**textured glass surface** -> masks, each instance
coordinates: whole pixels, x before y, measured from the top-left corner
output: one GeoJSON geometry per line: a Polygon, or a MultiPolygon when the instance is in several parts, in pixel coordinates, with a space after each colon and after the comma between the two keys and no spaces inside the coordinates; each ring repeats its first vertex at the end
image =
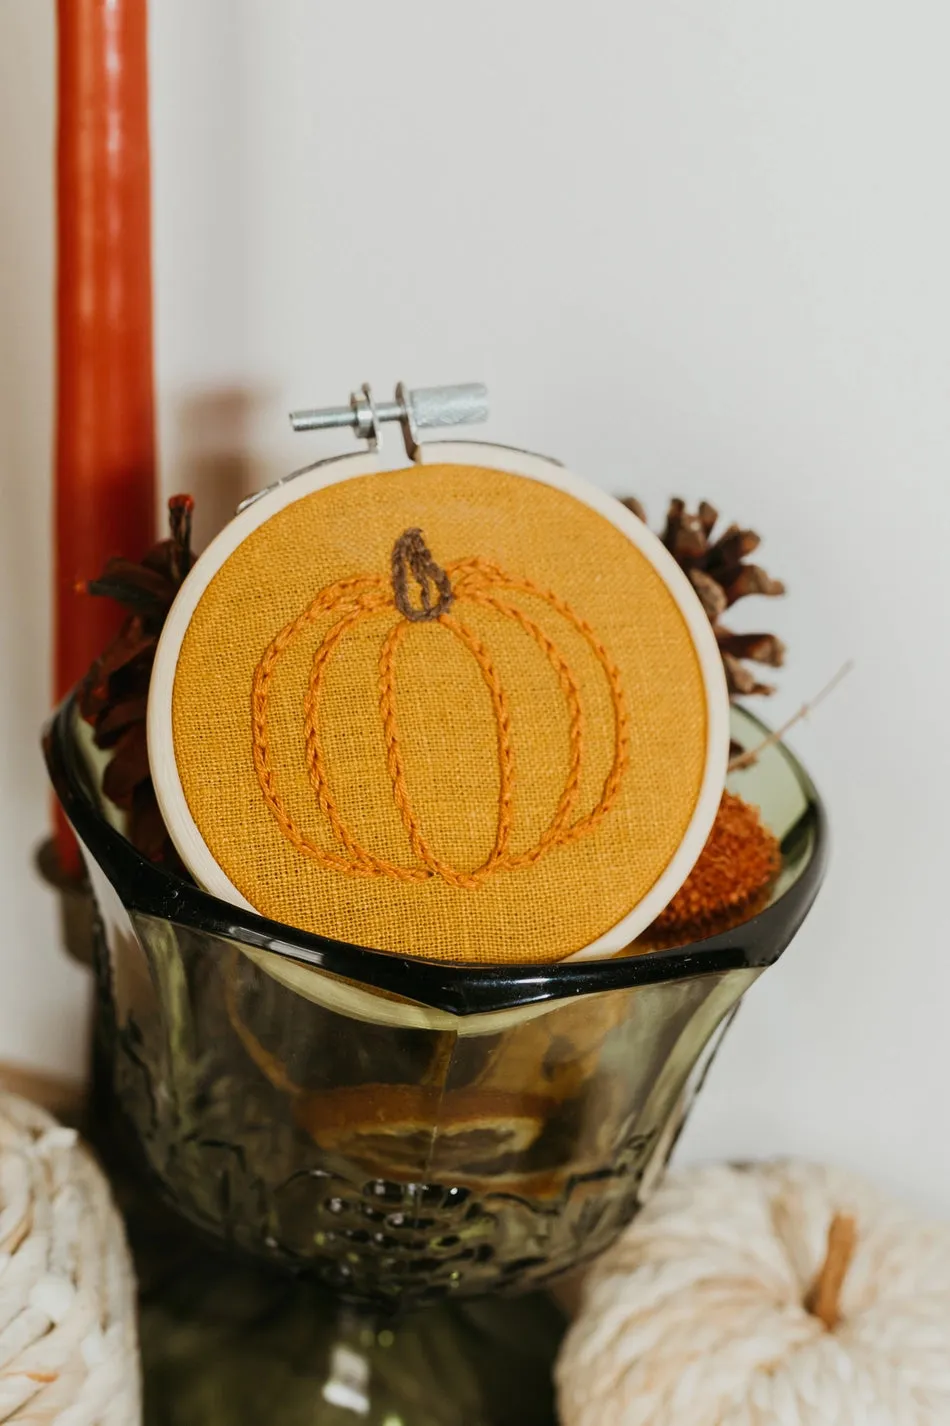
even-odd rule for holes
{"type": "MultiPolygon", "coordinates": [[[[53,782],[85,849],[101,923],[98,972],[103,1045],[116,1097],[167,1200],[208,1234],[264,1260],[308,1271],[347,1297],[402,1308],[486,1291],[531,1288],[603,1250],[636,1210],[666,1159],[723,1028],[746,987],[783,952],[813,902],[823,873],[825,834],[820,804],[805,774],[785,749],[773,747],[735,781],[736,790],[758,804],[782,843],[783,871],[769,907],[743,925],[685,947],[561,965],[472,968],[391,955],[292,930],[221,902],[143,860],[103,817],[70,729],[68,704],[50,727],[45,746],[53,782]]],[[[757,721],[737,712],[733,733],[747,747],[765,732],[757,721]]]]}
{"type": "MultiPolygon", "coordinates": [[[[110,956],[114,1027],[114,1085],[165,1193],[193,1222],[249,1251],[316,1272],[327,1284],[362,1298],[427,1302],[451,1292],[536,1284],[602,1249],[635,1211],[641,1186],[702,1049],[757,972],[741,970],[519,1009],[506,1016],[478,1017],[459,1031],[370,1022],[293,991],[233,944],[157,919],[133,916],[134,934],[112,931],[110,956]]],[[[324,972],[307,971],[311,998],[323,988],[324,972]]]]}

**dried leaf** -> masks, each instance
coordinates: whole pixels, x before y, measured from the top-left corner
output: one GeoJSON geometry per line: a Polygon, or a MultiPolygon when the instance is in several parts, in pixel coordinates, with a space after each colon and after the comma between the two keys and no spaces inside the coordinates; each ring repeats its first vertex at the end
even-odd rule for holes
{"type": "Polygon", "coordinates": [[[634,496],[622,498],[621,503],[646,525],[647,519],[645,510],[640,501],[634,496]]]}
{"type": "Polygon", "coordinates": [[[718,520],[719,516],[718,510],[707,501],[703,500],[699,506],[698,515],[704,533],[708,540],[718,520]]]}
{"type": "Polygon", "coordinates": [[[667,514],[665,529],[661,538],[666,546],[671,552],[675,550],[680,527],[685,509],[685,503],[682,499],[674,498],[670,503],[667,514]]]}
{"type": "MultiPolygon", "coordinates": [[[[785,647],[775,635],[763,634],[736,635],[718,623],[725,610],[740,599],[756,594],[775,596],[785,593],[785,585],[769,577],[759,566],[746,564],[744,560],[760,546],[759,534],[731,523],[716,540],[712,539],[719,513],[708,501],[701,502],[696,513],[689,513],[683,500],[675,497],[670,503],[661,540],[689,578],[717,635],[731,697],[773,693],[773,686],[759,682],[753,673],[742,665],[744,659],[778,668],[784,661],[785,647]]],[[[647,517],[641,503],[631,497],[623,502],[643,520],[647,517]]]]}
{"type": "Polygon", "coordinates": [[[86,592],[101,597],[109,597],[132,608],[158,611],[167,610],[174,598],[178,588],[166,575],[143,564],[124,559],[111,559],[100,577],[88,583],[86,592]]]}
{"type": "Polygon", "coordinates": [[[96,744],[101,748],[107,747],[123,731],[132,724],[145,722],[147,710],[147,693],[123,701],[107,705],[96,721],[96,744]]]}
{"type": "Polygon", "coordinates": [[[112,758],[106,766],[103,776],[103,790],[106,796],[119,807],[129,808],[136,787],[150,777],[145,723],[139,722],[126,729],[115,745],[112,758]]]}
{"type": "Polygon", "coordinates": [[[183,871],[169,839],[156,802],[150,776],[146,731],[147,700],[155,652],[162,626],[181,583],[193,564],[190,542],[193,502],[189,496],[176,496],[169,503],[171,537],[157,543],[139,564],[129,559],[112,559],[100,578],[88,586],[90,593],[111,597],[132,610],[115,639],[92,666],[78,691],[79,712],[93,726],[96,745],[113,753],[103,772],[103,793],[128,814],[128,839],[148,858],[183,871]]]}
{"type": "Polygon", "coordinates": [[[725,593],[717,581],[703,571],[694,569],[690,571],[689,576],[691,582],[699,597],[705,611],[711,622],[715,626],[720,615],[725,611],[727,604],[725,593]]]}
{"type": "Polygon", "coordinates": [[[726,675],[728,690],[732,696],[772,695],[775,691],[775,686],[759,682],[751,671],[732,654],[722,652],[722,658],[726,675]]]}
{"type": "Polygon", "coordinates": [[[727,600],[730,606],[742,598],[752,595],[762,595],[772,597],[786,594],[785,586],[781,581],[773,580],[761,567],[753,565],[743,565],[736,577],[726,587],[727,600]]]}
{"type": "Polygon", "coordinates": [[[720,626],[716,630],[720,651],[741,660],[750,660],[756,663],[773,667],[780,667],[784,665],[785,646],[777,636],[765,633],[736,634],[720,626]]]}
{"type": "Polygon", "coordinates": [[[741,529],[738,525],[732,524],[726,530],[710,547],[707,566],[712,572],[738,565],[760,546],[762,540],[754,531],[741,529]]]}

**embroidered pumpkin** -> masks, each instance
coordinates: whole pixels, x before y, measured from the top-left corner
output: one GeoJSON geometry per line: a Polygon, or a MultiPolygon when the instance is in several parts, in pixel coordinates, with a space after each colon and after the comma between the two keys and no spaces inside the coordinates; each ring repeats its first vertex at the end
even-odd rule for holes
{"type": "Polygon", "coordinates": [[[244,511],[197,563],[165,625],[150,697],[150,757],[163,815],[188,868],[203,887],[292,926],[399,954],[496,964],[555,961],[574,953],[607,954],[629,945],[679,887],[704,843],[721,795],[728,743],[728,706],[717,649],[701,606],[662,544],[621,507],[553,467],[534,461],[528,473],[455,462],[346,476],[344,463],[297,477],[244,511]]]}
{"type": "Polygon", "coordinates": [[[595,631],[558,596],[476,557],[459,561],[442,570],[435,562],[418,528],[410,528],[394,543],[390,589],[380,576],[362,575],[323,589],[301,615],[282,629],[269,646],[255,671],[252,696],[254,759],[258,781],[268,807],[292,845],[325,868],[353,876],[384,876],[407,882],[424,881],[435,875],[454,888],[474,891],[492,874],[531,866],[553,848],[574,842],[594,831],[616,799],[629,759],[628,715],[620,673],[595,631]],[[437,623],[461,643],[477,663],[490,696],[497,732],[499,772],[498,810],[494,846],[482,865],[471,871],[453,867],[436,854],[410,799],[398,728],[396,662],[400,646],[413,623],[437,623]],[[326,668],[341,640],[363,620],[397,614],[386,635],[379,660],[379,711],[393,796],[418,865],[407,868],[374,854],[360,843],[341,816],[330,783],[320,730],[321,695],[326,668]],[[458,607],[467,601],[487,607],[518,625],[549,660],[569,708],[569,764],[567,778],[552,820],[535,844],[518,854],[511,850],[516,771],[509,702],[486,644],[459,616],[458,607]],[[317,803],[347,855],[331,852],[304,834],[281,797],[270,751],[268,695],[277,662],[295,639],[326,614],[336,619],[316,650],[305,703],[306,762],[317,803]],[[592,651],[609,685],[613,712],[614,754],[601,796],[591,811],[575,817],[584,755],[584,713],[577,679],[557,644],[509,595],[518,592],[538,597],[582,635],[592,651]],[[408,588],[410,571],[418,583],[420,603],[413,605],[408,588]]]}

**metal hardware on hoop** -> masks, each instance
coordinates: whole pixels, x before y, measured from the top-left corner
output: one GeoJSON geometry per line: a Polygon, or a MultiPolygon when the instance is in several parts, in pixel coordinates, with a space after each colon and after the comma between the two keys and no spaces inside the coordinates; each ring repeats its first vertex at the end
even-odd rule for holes
{"type": "Polygon", "coordinates": [[[291,425],[296,432],[342,428],[350,428],[373,449],[378,449],[380,424],[397,421],[401,426],[407,453],[410,459],[417,459],[419,446],[418,435],[419,430],[451,427],[486,421],[488,414],[487,388],[480,383],[440,386],[410,390],[400,381],[396,387],[394,401],[375,403],[369,384],[365,382],[359,391],[351,396],[349,405],[297,411],[290,414],[291,425]]]}
{"type": "MultiPolygon", "coordinates": [[[[376,402],[368,382],[352,394],[348,405],[295,411],[289,415],[293,431],[302,432],[347,428],[352,429],[358,438],[366,441],[370,451],[378,451],[380,442],[380,428],[383,423],[396,422],[400,424],[407,453],[412,461],[420,460],[419,431],[484,422],[488,416],[488,395],[485,385],[474,383],[409,389],[399,381],[392,401],[376,402]]],[[[312,463],[247,497],[237,506],[237,513],[241,513],[270,492],[314,468],[342,458],[331,457],[312,463]]]]}
{"type": "Polygon", "coordinates": [[[350,406],[354,416],[354,428],[358,438],[366,440],[370,450],[378,450],[380,438],[378,413],[369,383],[363,383],[359,392],[351,395],[350,406]]]}

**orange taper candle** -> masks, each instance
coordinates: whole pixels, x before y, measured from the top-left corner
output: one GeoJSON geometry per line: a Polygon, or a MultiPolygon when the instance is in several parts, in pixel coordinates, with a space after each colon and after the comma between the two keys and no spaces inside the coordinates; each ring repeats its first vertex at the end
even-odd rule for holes
{"type": "MultiPolygon", "coordinates": [[[[122,617],[115,605],[83,593],[84,581],[97,577],[110,555],[141,557],[155,536],[155,488],[150,229],[150,184],[146,0],[59,0],[57,199],[57,399],[55,460],[55,693],[57,700],[71,688],[110,641],[122,617]]],[[[77,852],[67,827],[60,821],[57,838],[63,871],[78,870],[77,852]]]]}

